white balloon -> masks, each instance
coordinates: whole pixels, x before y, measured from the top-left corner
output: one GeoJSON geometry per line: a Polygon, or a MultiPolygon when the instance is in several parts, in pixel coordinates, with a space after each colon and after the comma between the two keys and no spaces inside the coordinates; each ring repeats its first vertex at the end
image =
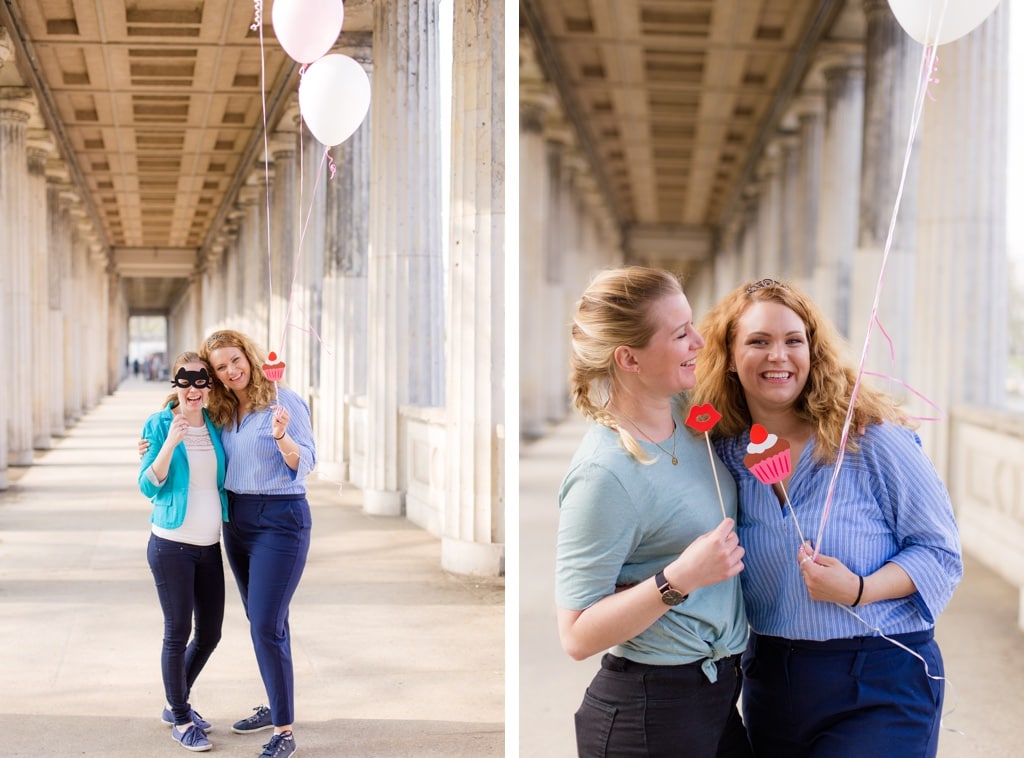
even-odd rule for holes
{"type": "Polygon", "coordinates": [[[360,64],[350,57],[339,54],[329,54],[317,60],[307,67],[300,80],[298,94],[300,113],[314,137],[324,145],[330,147],[341,143],[355,132],[364,120],[370,104],[370,84],[368,76],[360,64]]]}
{"type": "Polygon", "coordinates": [[[343,0],[274,0],[272,11],[272,20],[274,32],[282,47],[289,56],[299,63],[311,63],[327,53],[338,38],[343,24],[344,12],[343,0]]]}
{"type": "Polygon", "coordinates": [[[1000,0],[887,0],[897,20],[907,33],[916,40],[926,46],[947,44],[967,34],[982,23],[994,10],[1000,0]]]}

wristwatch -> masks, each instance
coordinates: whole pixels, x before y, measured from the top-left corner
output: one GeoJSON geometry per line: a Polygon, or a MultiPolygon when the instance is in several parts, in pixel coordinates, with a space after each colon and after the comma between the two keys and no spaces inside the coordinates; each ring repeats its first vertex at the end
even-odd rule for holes
{"type": "Polygon", "coordinates": [[[688,596],[671,587],[663,571],[659,571],[655,576],[655,581],[661,595],[663,603],[670,606],[674,606],[679,604],[686,600],[688,596]]]}

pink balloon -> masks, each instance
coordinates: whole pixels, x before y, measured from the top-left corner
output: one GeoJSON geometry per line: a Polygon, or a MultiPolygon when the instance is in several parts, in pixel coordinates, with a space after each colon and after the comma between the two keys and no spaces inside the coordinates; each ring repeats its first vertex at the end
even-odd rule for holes
{"type": "Polygon", "coordinates": [[[272,21],[275,34],[282,47],[289,56],[299,63],[311,63],[326,54],[336,41],[341,30],[344,16],[344,8],[342,0],[274,0],[272,11],[272,21]]]}
{"type": "Polygon", "coordinates": [[[330,147],[341,143],[355,132],[364,120],[370,104],[370,81],[363,67],[351,57],[340,54],[329,54],[317,60],[307,67],[299,83],[298,97],[301,116],[315,138],[324,145],[330,147]]]}

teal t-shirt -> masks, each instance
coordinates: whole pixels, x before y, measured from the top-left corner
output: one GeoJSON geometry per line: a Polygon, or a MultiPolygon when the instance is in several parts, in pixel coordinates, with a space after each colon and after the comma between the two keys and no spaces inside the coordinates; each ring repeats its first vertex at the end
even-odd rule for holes
{"type": "MultiPolygon", "coordinates": [[[[715,483],[716,470],[727,515],[736,518],[737,502],[735,481],[715,453],[714,470],[704,436],[695,437],[677,414],[677,465],[654,444],[640,441],[647,455],[658,457],[652,465],[641,464],[626,453],[615,432],[596,423],[589,429],[573,459],[559,492],[560,511],[556,561],[556,601],[561,608],[581,611],[614,592],[616,587],[646,581],[680,555],[689,544],[721,523],[722,512],[715,483]]],[[[613,654],[646,664],[675,665],[715,660],[743,651],[748,630],[738,577],[696,590],[682,603],[671,608],[643,633],[611,649],[613,654]]]]}

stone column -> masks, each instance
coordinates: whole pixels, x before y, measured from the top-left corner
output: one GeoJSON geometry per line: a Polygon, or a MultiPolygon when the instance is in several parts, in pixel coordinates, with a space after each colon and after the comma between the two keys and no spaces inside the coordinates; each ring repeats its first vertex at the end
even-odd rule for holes
{"type": "MultiPolygon", "coordinates": [[[[370,151],[372,127],[368,120],[348,139],[331,150],[337,169],[335,177],[326,183],[322,301],[322,346],[320,362],[320,399],[317,417],[318,467],[326,476],[340,480],[350,480],[353,443],[350,433],[351,398],[366,394],[367,352],[367,290],[370,202],[370,151]]],[[[354,55],[370,71],[370,50],[354,55]]]]}
{"type": "Polygon", "coordinates": [[[780,144],[777,140],[769,143],[762,158],[758,173],[758,183],[760,190],[758,198],[757,223],[757,249],[756,253],[757,269],[754,274],[755,278],[768,277],[783,278],[783,262],[780,247],[781,210],[783,203],[782,174],[780,170],[780,144]]]}
{"type": "MultiPolygon", "coordinates": [[[[917,311],[920,316],[913,333],[913,358],[908,383],[949,415],[960,404],[1003,408],[1008,350],[1008,270],[1006,228],[1007,104],[1008,100],[1009,10],[1004,3],[977,29],[955,43],[939,47],[937,81],[932,86],[933,100],[926,101],[921,140],[921,200],[918,229],[917,284],[917,311]]],[[[950,422],[923,424],[919,431],[926,448],[941,475],[950,475],[950,422]]],[[[914,415],[936,416],[938,411],[913,399],[914,415]]]]}
{"type": "Polygon", "coordinates": [[[824,132],[822,154],[821,200],[814,285],[817,300],[843,336],[850,336],[850,294],[852,283],[852,267],[857,243],[864,114],[864,72],[862,55],[850,53],[826,57],[821,63],[825,84],[824,132]]]}
{"type": "MultiPolygon", "coordinates": [[[[899,26],[886,0],[865,0],[867,18],[865,96],[858,243],[854,264],[850,333],[855,355],[859,360],[870,323],[870,315],[882,266],[883,254],[903,170],[922,48],[899,26]]],[[[872,326],[870,346],[865,369],[906,380],[911,344],[914,298],[913,252],[917,209],[918,163],[917,150],[912,149],[906,180],[886,267],[877,316],[894,344],[894,359],[881,329],[872,326]]],[[[898,395],[903,394],[898,385],[886,386],[898,395]]]]}
{"type": "MultiPolygon", "coordinates": [[[[246,185],[239,193],[239,236],[225,262],[225,273],[232,280],[236,306],[226,314],[263,347],[279,339],[280,333],[271,329],[271,260],[268,256],[267,203],[268,180],[273,183],[273,173],[269,175],[263,163],[259,163],[252,172],[246,185]]],[[[273,287],[278,287],[278,281],[274,278],[273,287]]]]}
{"type": "Polygon", "coordinates": [[[813,292],[814,273],[815,263],[818,259],[818,232],[820,212],[823,131],[820,97],[808,93],[798,104],[798,144],[796,162],[796,176],[794,232],[792,240],[791,271],[790,277],[805,291],[813,292]]]}
{"type": "Polygon", "coordinates": [[[797,254],[795,248],[798,243],[802,209],[800,205],[799,147],[796,132],[784,131],[778,138],[777,180],[775,184],[779,195],[778,208],[777,267],[777,276],[789,280],[795,279],[797,254]]]}
{"type": "Polygon", "coordinates": [[[50,333],[49,270],[48,197],[45,170],[47,157],[54,147],[46,133],[29,134],[28,148],[29,192],[27,205],[29,213],[27,220],[31,242],[30,298],[32,331],[29,356],[31,368],[33,448],[48,449],[51,445],[49,409],[52,396],[46,378],[52,369],[53,338],[50,333]]]}
{"type": "Polygon", "coordinates": [[[561,422],[566,414],[567,383],[564,357],[571,352],[571,333],[563,326],[571,322],[573,311],[566,301],[569,296],[575,302],[583,290],[568,296],[566,292],[566,271],[576,262],[579,213],[578,180],[586,168],[585,160],[572,145],[572,126],[560,118],[557,123],[548,122],[545,132],[547,146],[548,222],[541,231],[545,237],[543,251],[543,289],[531,291],[531,297],[539,300],[526,305],[545,326],[544,340],[523,345],[524,355],[541,369],[540,384],[544,395],[543,418],[545,425],[561,422]]]}
{"type": "MultiPolygon", "coordinates": [[[[273,291],[268,293],[270,305],[269,336],[261,347],[279,352],[291,369],[293,363],[296,373],[301,375],[302,351],[301,339],[291,340],[297,334],[289,326],[299,320],[288,309],[293,296],[292,288],[295,283],[295,266],[298,249],[297,197],[299,188],[296,155],[296,136],[293,132],[275,134],[270,146],[273,163],[270,195],[271,237],[269,258],[273,291]],[[282,344],[289,348],[289,355],[283,355],[282,344]]],[[[296,376],[288,369],[289,383],[296,383],[296,376]]]]}
{"type": "Polygon", "coordinates": [[[520,435],[525,439],[536,439],[546,432],[544,356],[537,356],[538,346],[544,345],[547,328],[537,299],[544,290],[546,259],[546,230],[549,224],[548,185],[546,173],[536,169],[546,165],[546,148],[543,132],[551,101],[545,93],[525,93],[521,91],[520,111],[519,148],[520,161],[519,236],[519,269],[520,331],[519,392],[520,435]]]}
{"type": "Polygon", "coordinates": [[[441,239],[437,0],[393,0],[374,4],[374,51],[372,117],[376,132],[371,148],[372,162],[368,315],[367,475],[363,507],[372,514],[401,515],[405,502],[399,475],[402,450],[399,413],[402,405],[437,406],[443,404],[444,324],[441,239]]]}
{"type": "Polygon", "coordinates": [[[2,404],[6,413],[6,430],[0,427],[0,436],[5,436],[7,449],[0,448],[0,467],[29,465],[33,462],[32,373],[31,349],[32,317],[29,295],[31,283],[31,231],[29,227],[29,202],[30,180],[26,156],[26,135],[28,122],[35,109],[30,90],[20,87],[0,87],[0,256],[3,260],[2,292],[3,326],[0,341],[0,354],[11,357],[11,367],[6,373],[2,404]]]}
{"type": "Polygon", "coordinates": [[[456,0],[454,11],[452,141],[450,298],[451,302],[447,396],[448,422],[446,454],[447,470],[442,541],[442,568],[459,573],[499,576],[504,570],[504,367],[504,233],[505,213],[503,0],[456,0]]]}
{"type": "Polygon", "coordinates": [[[70,238],[68,206],[64,191],[68,184],[66,169],[62,165],[52,171],[47,178],[48,245],[50,252],[48,263],[48,313],[51,348],[44,382],[49,398],[49,414],[48,429],[51,436],[62,437],[65,431],[64,403],[65,399],[64,387],[65,365],[64,298],[63,285],[70,262],[70,238]]]}

